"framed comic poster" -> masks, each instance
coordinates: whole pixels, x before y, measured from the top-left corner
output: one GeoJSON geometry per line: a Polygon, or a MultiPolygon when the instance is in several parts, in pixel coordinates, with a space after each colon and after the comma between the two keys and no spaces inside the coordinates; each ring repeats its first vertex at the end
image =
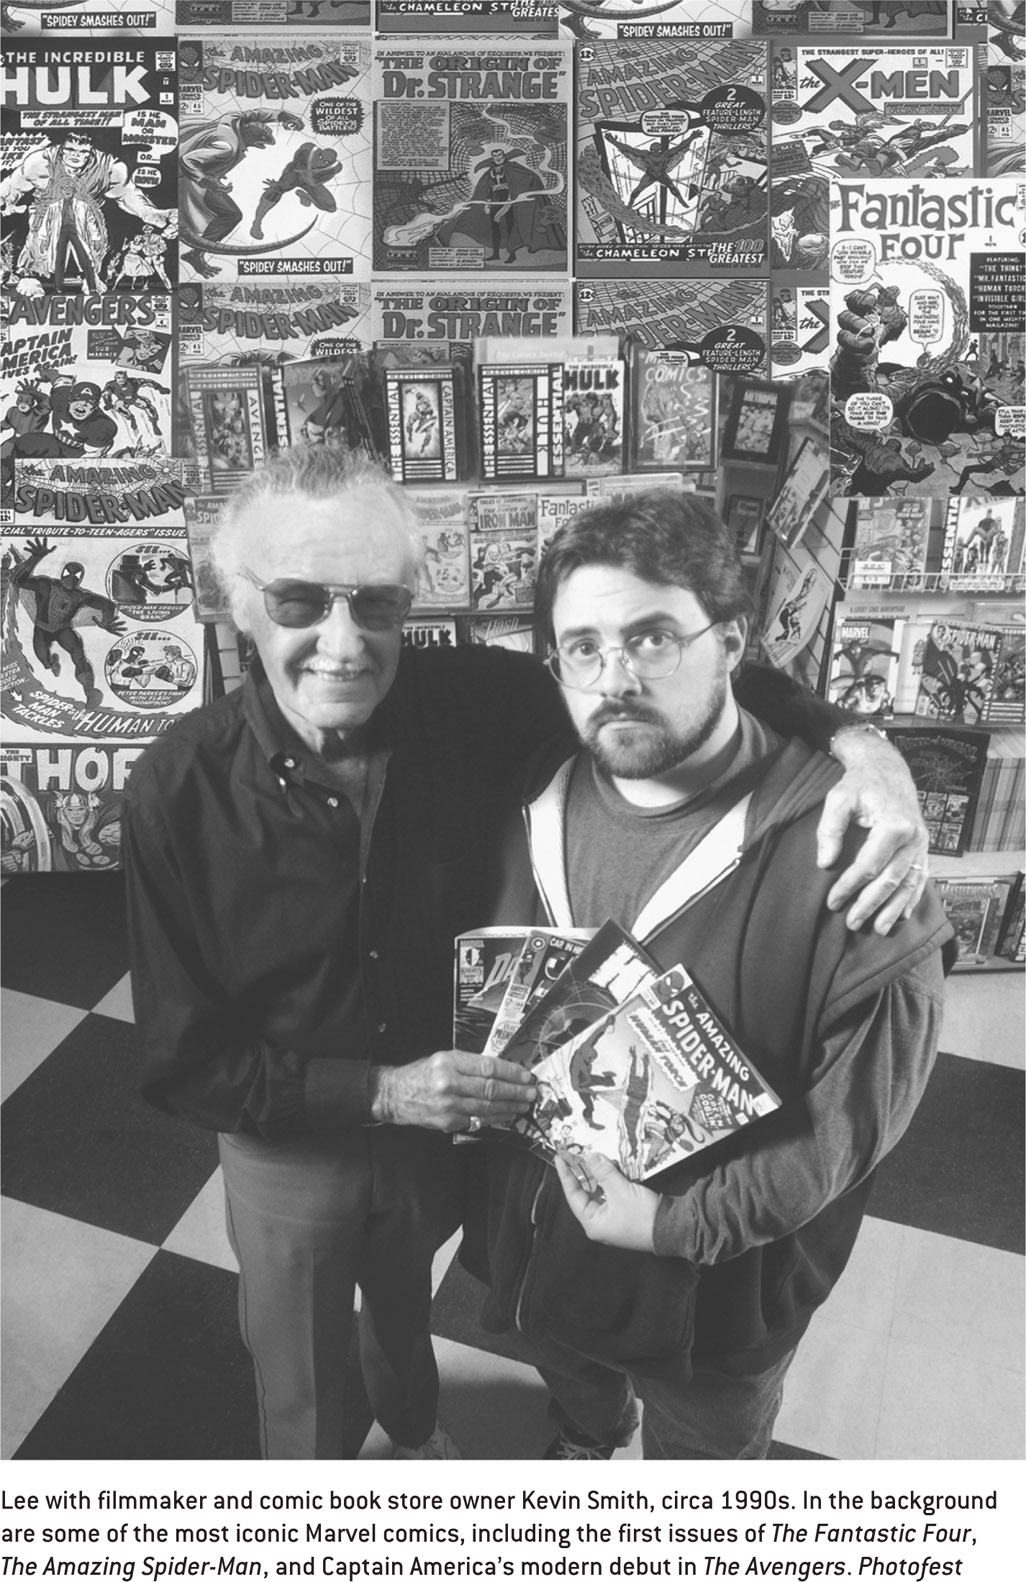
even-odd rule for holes
{"type": "Polygon", "coordinates": [[[721,460],[773,466],[777,464],[786,433],[791,387],[785,384],[754,381],[739,378],[734,383],[724,427],[721,460]]]}
{"type": "Polygon", "coordinates": [[[760,551],[765,500],[761,497],[733,493],[729,498],[726,513],[727,526],[734,534],[737,551],[743,555],[757,555],[760,551]]]}

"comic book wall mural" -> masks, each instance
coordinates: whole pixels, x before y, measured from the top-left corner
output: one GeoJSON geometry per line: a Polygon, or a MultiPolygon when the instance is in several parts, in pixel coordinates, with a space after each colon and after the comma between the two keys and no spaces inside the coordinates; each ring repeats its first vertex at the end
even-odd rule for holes
{"type": "MultiPolygon", "coordinates": [[[[781,664],[823,642],[832,614],[834,572],[813,563],[819,523],[845,538],[846,630],[887,628],[889,696],[915,713],[916,667],[945,591],[980,597],[970,619],[988,630],[987,602],[1019,593],[1023,584],[1024,240],[1026,237],[1023,8],[1015,0],[2,0],[0,526],[3,746],[0,748],[0,858],[4,871],[97,871],[118,865],[119,800],[133,757],[221,684],[206,659],[226,610],[208,558],[225,496],[266,457],[293,444],[358,447],[377,457],[406,490],[425,544],[427,574],[406,637],[410,646],[498,643],[529,650],[534,572],[544,545],[563,522],[591,499],[618,499],[640,488],[697,489],[736,527],[746,566],[774,625],[764,652],[781,664]]],[[[1021,718],[1021,697],[1004,685],[995,730],[1021,718]]],[[[992,603],[1014,683],[1021,644],[992,603]]]]}

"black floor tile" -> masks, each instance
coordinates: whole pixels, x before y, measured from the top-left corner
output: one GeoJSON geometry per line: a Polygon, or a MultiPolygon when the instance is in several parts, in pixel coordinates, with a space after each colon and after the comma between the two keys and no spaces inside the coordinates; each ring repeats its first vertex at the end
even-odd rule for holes
{"type": "MultiPolygon", "coordinates": [[[[251,1362],[238,1334],[236,1278],[232,1273],[160,1250],[17,1451],[13,1459],[178,1459],[243,1460],[259,1458],[256,1401],[251,1362]]],[[[371,1415],[357,1367],[350,1368],[351,1390],[347,1414],[352,1430],[347,1454],[355,1457],[371,1425],[371,1415]]]]}
{"type": "Polygon", "coordinates": [[[1024,1251],[1023,1072],[941,1053],[922,1102],[904,1138],[881,1165],[868,1211],[878,1218],[1015,1253],[1024,1251]]]}
{"type": "Polygon", "coordinates": [[[486,1292],[484,1287],[454,1260],[450,1265],[437,1291],[432,1305],[431,1326],[433,1335],[509,1359],[515,1359],[516,1353],[504,1336],[487,1333],[480,1328],[479,1317],[486,1292]]]}
{"type": "Polygon", "coordinates": [[[159,1251],[15,1454],[17,1459],[252,1459],[259,1456],[255,1399],[250,1361],[237,1332],[236,1277],[215,1267],[159,1251]]]}
{"type": "Polygon", "coordinates": [[[2,982],[4,987],[89,1010],[123,977],[128,967],[123,875],[119,873],[102,874],[36,874],[11,877],[2,889],[2,982]]]}
{"type": "Polygon", "coordinates": [[[9,1197],[156,1245],[164,1241],[218,1164],[215,1135],[164,1116],[136,1096],[137,1064],[134,1028],[120,1020],[89,1014],[39,1067],[12,1093],[3,1106],[3,1192],[9,1197]]]}

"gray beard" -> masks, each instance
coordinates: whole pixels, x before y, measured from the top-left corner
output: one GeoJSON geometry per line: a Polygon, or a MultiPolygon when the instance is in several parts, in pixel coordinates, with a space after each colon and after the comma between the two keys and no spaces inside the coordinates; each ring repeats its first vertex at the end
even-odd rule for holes
{"type": "Polygon", "coordinates": [[[645,706],[628,703],[623,705],[603,704],[587,725],[582,739],[604,774],[622,779],[652,779],[671,772],[702,747],[712,736],[723,714],[729,683],[729,672],[725,664],[722,672],[716,679],[706,712],[684,733],[676,732],[662,724],[662,716],[645,706]],[[654,732],[649,731],[643,741],[606,748],[597,739],[602,724],[613,719],[628,719],[659,728],[654,732]]]}

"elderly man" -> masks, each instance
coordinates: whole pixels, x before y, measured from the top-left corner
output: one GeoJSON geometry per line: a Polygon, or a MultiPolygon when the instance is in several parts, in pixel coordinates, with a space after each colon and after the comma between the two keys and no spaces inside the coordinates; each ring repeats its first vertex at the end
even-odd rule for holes
{"type": "Polygon", "coordinates": [[[519,1355],[536,1364],[550,1388],[559,1431],[546,1454],[551,1459],[606,1459],[632,1436],[644,1401],[643,1448],[651,1458],[752,1459],[766,1456],[788,1366],[810,1319],[845,1267],[864,1212],[876,1164],[903,1134],[924,1088],[936,1051],[942,996],[942,948],[953,934],[937,898],[929,891],[892,934],[848,931],[829,907],[829,878],[815,869],[816,825],[838,771],[826,758],[740,709],[730,682],[744,652],[749,602],[731,533],[696,498],[655,492],[580,513],[552,540],[539,570],[535,612],[580,745],[551,752],[538,765],[524,819],[515,820],[505,856],[506,887],[495,914],[504,921],[598,928],[609,917],[636,933],[661,969],[682,963],[750,1061],[783,1101],[779,1110],[671,1166],[648,1185],[629,1182],[613,1162],[592,1151],[553,1170],[532,1155],[490,1143],[487,1246],[469,1234],[465,1260],[491,1280],[486,1326],[509,1331],[519,1355]]]}
{"type": "MultiPolygon", "coordinates": [[[[240,690],[190,715],[137,760],[128,790],[124,832],[136,1016],[144,1049],[143,1093],[160,1107],[219,1133],[230,1235],[239,1260],[241,1329],[256,1365],[264,1450],[269,1457],[332,1458],[346,1453],[345,1380],[355,1286],[361,1288],[360,1358],[372,1407],[403,1459],[442,1458],[456,1453],[436,1421],[437,1381],[428,1326],[432,1254],[458,1223],[461,1207],[449,1132],[525,1110],[535,1091],[519,1067],[450,1051],[452,936],[481,922],[496,887],[498,841],[530,753],[565,722],[557,688],[532,658],[489,650],[403,651],[400,636],[424,555],[401,491],[363,459],[320,446],[283,454],[248,480],[227,505],[213,549],[239,628],[252,634],[259,655],[240,690]]],[[[851,815],[877,823],[875,848],[838,881],[833,899],[842,906],[871,879],[849,914],[855,922],[885,901],[877,926],[886,928],[918,892],[921,839],[901,760],[872,736],[844,732],[841,749],[873,762],[832,804],[822,860],[836,858],[839,832],[851,815]],[[896,794],[871,805],[897,764],[896,794]]],[[[800,721],[808,710],[782,677],[763,671],[763,690],[800,721]]],[[[826,710],[824,735],[837,727],[838,711],[826,710]]]]}

